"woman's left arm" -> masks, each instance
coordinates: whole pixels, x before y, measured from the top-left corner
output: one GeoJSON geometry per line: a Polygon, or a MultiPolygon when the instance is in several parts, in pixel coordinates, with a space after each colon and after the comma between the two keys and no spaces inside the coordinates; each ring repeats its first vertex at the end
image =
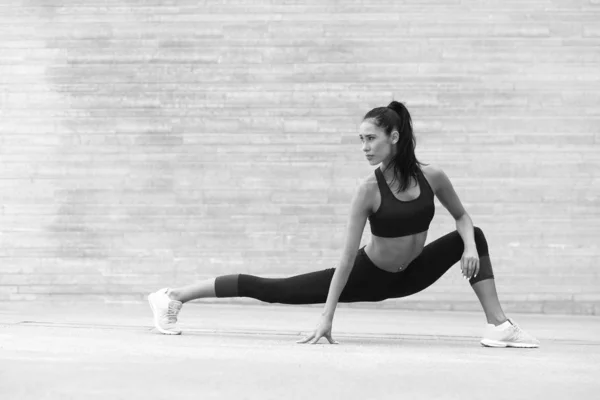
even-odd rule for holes
{"type": "Polygon", "coordinates": [[[479,261],[474,234],[474,225],[469,215],[464,208],[450,180],[443,170],[438,167],[430,166],[429,170],[433,185],[432,187],[436,196],[453,217],[456,223],[456,228],[462,239],[464,244],[464,254],[462,260],[462,270],[465,278],[470,278],[479,272],[479,261]]]}

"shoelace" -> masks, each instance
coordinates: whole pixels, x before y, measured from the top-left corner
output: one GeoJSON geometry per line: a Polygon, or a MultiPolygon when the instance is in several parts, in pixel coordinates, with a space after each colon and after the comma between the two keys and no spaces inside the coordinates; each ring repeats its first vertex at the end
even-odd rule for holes
{"type": "Polygon", "coordinates": [[[528,335],[517,325],[511,322],[511,324],[513,327],[515,335],[514,336],[518,339],[528,339],[528,335]]]}
{"type": "Polygon", "coordinates": [[[174,303],[170,303],[172,304],[169,304],[166,315],[169,323],[176,323],[177,321],[177,317],[179,310],[174,305],[174,303]]]}

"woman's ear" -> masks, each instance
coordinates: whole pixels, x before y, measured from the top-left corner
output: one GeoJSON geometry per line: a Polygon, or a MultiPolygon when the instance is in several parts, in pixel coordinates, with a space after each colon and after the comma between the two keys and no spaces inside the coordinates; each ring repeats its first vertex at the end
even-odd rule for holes
{"type": "Polygon", "coordinates": [[[394,130],[395,131],[392,131],[390,136],[392,141],[392,144],[396,144],[399,140],[399,135],[398,131],[394,130]]]}

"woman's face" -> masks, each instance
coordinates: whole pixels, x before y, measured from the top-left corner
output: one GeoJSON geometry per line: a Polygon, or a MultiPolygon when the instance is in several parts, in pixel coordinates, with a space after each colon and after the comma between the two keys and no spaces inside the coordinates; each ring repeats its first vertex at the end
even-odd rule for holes
{"type": "Polygon", "coordinates": [[[397,131],[393,131],[389,136],[386,135],[383,129],[376,126],[369,120],[364,120],[359,127],[359,137],[362,143],[362,149],[370,165],[377,165],[383,162],[387,162],[395,153],[395,145],[398,140],[398,135],[397,131]]]}

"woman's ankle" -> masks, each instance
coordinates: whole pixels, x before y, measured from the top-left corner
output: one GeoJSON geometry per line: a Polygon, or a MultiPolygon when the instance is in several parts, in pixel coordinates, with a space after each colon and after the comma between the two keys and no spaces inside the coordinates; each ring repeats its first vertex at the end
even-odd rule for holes
{"type": "Polygon", "coordinates": [[[509,320],[504,316],[502,317],[498,317],[488,318],[488,324],[493,324],[491,325],[497,326],[501,325],[507,321],[509,320]]]}
{"type": "Polygon", "coordinates": [[[179,301],[181,301],[181,292],[177,289],[169,289],[167,292],[167,296],[172,300],[179,301]]]}

